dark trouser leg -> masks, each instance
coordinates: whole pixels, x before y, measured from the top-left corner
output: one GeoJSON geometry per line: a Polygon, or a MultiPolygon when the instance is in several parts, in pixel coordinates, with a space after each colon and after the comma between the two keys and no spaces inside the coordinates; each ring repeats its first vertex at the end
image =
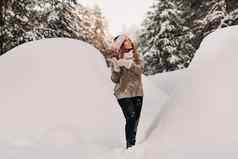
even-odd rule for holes
{"type": "Polygon", "coordinates": [[[136,116],[135,119],[135,124],[133,134],[133,138],[135,139],[132,139],[136,141],[136,137],[138,125],[140,118],[141,111],[143,102],[143,96],[138,96],[133,98],[133,103],[135,107],[136,116]]]}
{"type": "Polygon", "coordinates": [[[132,98],[121,98],[123,99],[118,99],[118,101],[120,105],[123,112],[124,116],[126,120],[125,130],[127,145],[127,147],[129,147],[133,145],[135,145],[135,141],[134,134],[136,119],[136,113],[134,104],[132,100],[132,98]]]}

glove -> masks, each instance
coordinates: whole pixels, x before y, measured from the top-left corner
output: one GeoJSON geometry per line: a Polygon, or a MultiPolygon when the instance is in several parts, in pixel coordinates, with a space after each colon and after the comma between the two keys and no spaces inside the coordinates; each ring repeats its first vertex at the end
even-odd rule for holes
{"type": "Polygon", "coordinates": [[[120,72],[120,67],[118,63],[118,60],[114,57],[110,59],[107,60],[111,63],[110,64],[111,68],[116,72],[120,72]]]}
{"type": "Polygon", "coordinates": [[[119,59],[118,61],[118,65],[121,66],[123,66],[127,68],[128,70],[130,68],[133,62],[133,60],[131,59],[128,60],[124,59],[119,59]]]}

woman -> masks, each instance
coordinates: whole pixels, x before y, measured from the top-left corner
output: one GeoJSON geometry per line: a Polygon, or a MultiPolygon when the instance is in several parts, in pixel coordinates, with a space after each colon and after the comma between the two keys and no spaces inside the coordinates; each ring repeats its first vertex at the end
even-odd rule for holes
{"type": "Polygon", "coordinates": [[[126,143],[126,148],[132,147],[136,142],[136,134],[142,106],[144,93],[143,90],[142,78],[142,74],[144,71],[144,62],[139,53],[138,53],[134,44],[126,34],[122,34],[114,38],[113,53],[113,58],[109,61],[111,61],[111,80],[116,84],[114,88],[114,95],[117,99],[126,120],[125,129],[126,143]]]}

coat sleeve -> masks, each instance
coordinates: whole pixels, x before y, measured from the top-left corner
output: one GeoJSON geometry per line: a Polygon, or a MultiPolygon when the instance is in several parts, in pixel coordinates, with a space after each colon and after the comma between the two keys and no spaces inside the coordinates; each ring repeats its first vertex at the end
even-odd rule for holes
{"type": "Polygon", "coordinates": [[[121,75],[121,72],[115,72],[112,68],[111,71],[111,78],[112,82],[117,83],[119,83],[121,75]]]}
{"type": "Polygon", "coordinates": [[[136,62],[132,62],[130,70],[131,69],[134,73],[140,75],[138,74],[143,74],[144,72],[144,61],[141,56],[141,54],[139,60],[140,58],[139,63],[139,64],[134,63],[136,62]]]}

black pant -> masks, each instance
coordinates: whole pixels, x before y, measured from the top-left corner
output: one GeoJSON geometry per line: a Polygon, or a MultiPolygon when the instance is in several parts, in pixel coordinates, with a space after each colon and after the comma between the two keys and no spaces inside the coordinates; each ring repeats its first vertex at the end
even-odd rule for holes
{"type": "Polygon", "coordinates": [[[127,143],[127,147],[134,145],[135,145],[136,141],[136,137],[137,129],[140,117],[143,100],[143,96],[134,96],[136,97],[131,97],[118,99],[118,102],[123,112],[124,116],[126,120],[125,129],[125,134],[127,143]]]}

